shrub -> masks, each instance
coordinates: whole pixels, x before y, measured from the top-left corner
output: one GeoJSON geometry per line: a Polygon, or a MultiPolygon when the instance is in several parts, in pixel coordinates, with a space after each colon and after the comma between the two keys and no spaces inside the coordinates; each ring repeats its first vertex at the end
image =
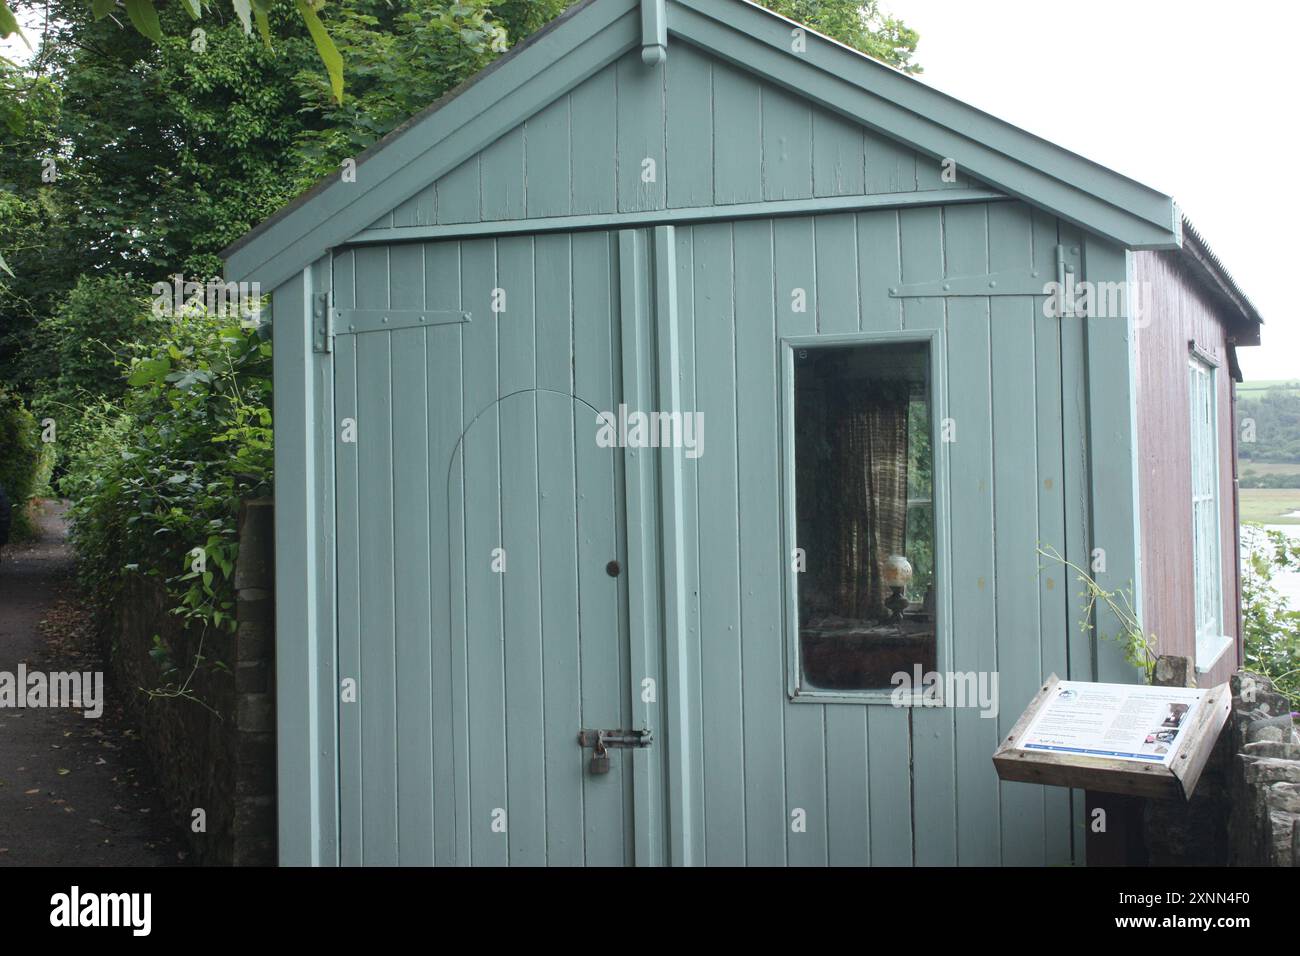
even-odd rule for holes
{"type": "Polygon", "coordinates": [[[34,381],[32,408],[39,417],[53,419],[57,426],[55,447],[62,463],[76,454],[78,447],[90,437],[85,410],[103,400],[119,401],[127,389],[125,371],[137,343],[152,344],[158,340],[160,323],[151,316],[135,282],[120,276],[81,276],[52,314],[39,321],[28,358],[29,374],[34,381]]]}
{"type": "Polygon", "coordinates": [[[72,499],[72,540],[78,556],[80,579],[100,606],[112,605],[128,575],[143,574],[160,580],[187,627],[234,629],[234,564],[240,501],[269,494],[272,474],[270,344],[263,331],[244,328],[190,310],[160,326],[162,343],[132,346],[127,391],[119,408],[103,402],[87,412],[87,437],[70,461],[61,487],[72,499]]]}
{"type": "Polygon", "coordinates": [[[1246,668],[1269,677],[1277,690],[1287,696],[1294,706],[1300,707],[1300,609],[1289,607],[1286,599],[1271,581],[1278,571],[1300,569],[1300,541],[1290,540],[1282,532],[1249,525],[1243,528],[1243,565],[1242,584],[1244,664],[1246,668]]]}
{"type": "Polygon", "coordinates": [[[50,450],[40,441],[40,430],[37,421],[18,396],[0,387],[0,480],[12,504],[13,511],[10,540],[24,540],[33,537],[35,533],[27,505],[31,498],[46,486],[49,478],[50,450]]]}

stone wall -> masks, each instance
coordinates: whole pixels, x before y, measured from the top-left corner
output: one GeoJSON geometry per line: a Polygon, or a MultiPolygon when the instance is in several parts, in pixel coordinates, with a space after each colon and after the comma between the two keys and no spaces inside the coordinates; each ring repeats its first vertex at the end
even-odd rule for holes
{"type": "MultiPolygon", "coordinates": [[[[1287,700],[1273,690],[1266,678],[1241,671],[1230,678],[1233,700],[1230,716],[1190,801],[1148,801],[1144,813],[1144,835],[1150,865],[1217,866],[1300,866],[1300,737],[1295,729],[1287,700]]],[[[1176,659],[1157,669],[1157,683],[1183,685],[1180,675],[1193,673],[1189,664],[1176,659]]]]}
{"type": "Polygon", "coordinates": [[[1300,742],[1287,700],[1274,692],[1267,680],[1244,672],[1232,676],[1233,708],[1225,732],[1233,758],[1230,791],[1231,812],[1228,822],[1230,865],[1263,866],[1300,866],[1300,742]]]}
{"type": "Polygon", "coordinates": [[[133,579],[118,610],[111,651],[115,681],[137,723],[169,810],[188,835],[194,861],[208,865],[273,865],[276,861],[274,652],[273,509],[269,501],[246,502],[240,514],[240,542],[235,575],[238,626],[235,635],[207,633],[201,637],[182,630],[161,587],[149,579],[133,579]],[[159,693],[169,682],[186,688],[185,697],[159,693]],[[193,668],[194,655],[201,653],[208,665],[193,668]],[[196,831],[197,810],[202,810],[204,828],[196,831]],[[166,665],[175,666],[176,673],[163,674],[166,665]]]}

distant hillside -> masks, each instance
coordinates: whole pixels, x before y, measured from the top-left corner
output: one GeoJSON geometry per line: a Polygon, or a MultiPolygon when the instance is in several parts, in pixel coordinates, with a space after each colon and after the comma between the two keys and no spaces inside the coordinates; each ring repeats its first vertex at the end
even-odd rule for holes
{"type": "Polygon", "coordinates": [[[1237,387],[1238,399],[1257,399],[1270,392],[1277,392],[1285,394],[1300,394],[1300,380],[1289,381],[1283,380],[1254,380],[1241,383],[1237,387]]]}
{"type": "Polygon", "coordinates": [[[1238,451],[1240,462],[1241,484],[1243,488],[1300,488],[1300,382],[1256,381],[1243,383],[1237,387],[1238,401],[1238,451]]]}

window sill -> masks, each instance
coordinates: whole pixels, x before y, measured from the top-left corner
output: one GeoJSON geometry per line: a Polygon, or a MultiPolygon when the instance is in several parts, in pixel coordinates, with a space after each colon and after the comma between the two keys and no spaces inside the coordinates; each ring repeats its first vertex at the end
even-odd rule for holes
{"type": "Polygon", "coordinates": [[[1226,651],[1234,646],[1234,641],[1231,637],[1224,635],[1217,635],[1204,638],[1198,638],[1196,646],[1196,673],[1205,673],[1209,671],[1215,666],[1226,651]]]}

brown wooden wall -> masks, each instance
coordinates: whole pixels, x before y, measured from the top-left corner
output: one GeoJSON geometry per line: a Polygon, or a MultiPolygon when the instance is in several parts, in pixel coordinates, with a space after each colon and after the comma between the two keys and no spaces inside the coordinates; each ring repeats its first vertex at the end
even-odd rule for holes
{"type": "Polygon", "coordinates": [[[1226,651],[1209,674],[1197,676],[1200,687],[1224,682],[1240,662],[1240,636],[1238,632],[1237,529],[1233,467],[1233,383],[1229,372],[1226,333],[1215,302],[1196,284],[1174,252],[1137,252],[1133,258],[1133,279],[1138,285],[1142,313],[1136,330],[1138,446],[1144,624],[1158,639],[1159,653],[1195,656],[1194,598],[1188,374],[1189,340],[1219,363],[1217,382],[1220,450],[1221,554],[1224,589],[1223,615],[1225,632],[1236,638],[1237,648],[1226,651]]]}

